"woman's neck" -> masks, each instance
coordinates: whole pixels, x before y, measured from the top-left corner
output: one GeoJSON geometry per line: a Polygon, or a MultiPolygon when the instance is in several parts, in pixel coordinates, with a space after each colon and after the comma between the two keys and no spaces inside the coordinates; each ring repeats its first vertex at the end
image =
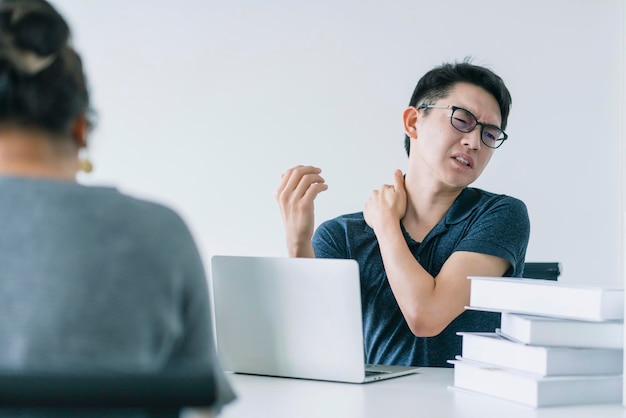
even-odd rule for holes
{"type": "Polygon", "coordinates": [[[78,148],[69,140],[56,139],[40,132],[15,129],[1,129],[0,134],[0,173],[10,175],[28,177],[39,177],[75,181],[78,168],[78,148]]]}

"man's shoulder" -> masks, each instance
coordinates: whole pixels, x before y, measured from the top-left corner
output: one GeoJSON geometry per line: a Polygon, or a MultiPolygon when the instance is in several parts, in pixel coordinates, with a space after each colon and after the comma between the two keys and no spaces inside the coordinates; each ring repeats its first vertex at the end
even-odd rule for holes
{"type": "Polygon", "coordinates": [[[315,231],[312,241],[315,252],[317,257],[330,258],[353,258],[356,254],[360,254],[364,245],[369,245],[375,241],[375,235],[373,231],[366,223],[362,212],[355,212],[341,215],[323,222],[315,231]],[[355,254],[354,249],[359,249],[355,254]]]}
{"type": "Polygon", "coordinates": [[[354,212],[340,215],[334,218],[329,219],[323,222],[322,226],[332,227],[333,226],[339,226],[344,228],[350,226],[358,225],[361,226],[365,224],[363,212],[354,212]]]}
{"type": "Polygon", "coordinates": [[[353,212],[355,213],[350,213],[341,215],[336,218],[337,219],[342,219],[346,221],[364,221],[364,216],[363,212],[353,212]]]}
{"type": "Polygon", "coordinates": [[[363,212],[354,212],[340,215],[334,218],[322,222],[317,229],[315,234],[318,238],[324,236],[343,236],[360,237],[373,233],[373,231],[367,224],[364,218],[363,212]]]}
{"type": "Polygon", "coordinates": [[[520,219],[528,216],[526,206],[520,199],[507,195],[495,193],[476,188],[465,188],[449,210],[446,217],[446,223],[451,224],[457,224],[470,219],[482,218],[485,214],[490,213],[490,218],[495,215],[500,214],[504,217],[520,219]]]}
{"type": "Polygon", "coordinates": [[[494,204],[498,202],[502,204],[506,204],[525,207],[524,202],[520,199],[510,195],[491,192],[483,189],[469,187],[464,190],[463,197],[465,199],[474,201],[476,205],[485,205],[494,204]]]}

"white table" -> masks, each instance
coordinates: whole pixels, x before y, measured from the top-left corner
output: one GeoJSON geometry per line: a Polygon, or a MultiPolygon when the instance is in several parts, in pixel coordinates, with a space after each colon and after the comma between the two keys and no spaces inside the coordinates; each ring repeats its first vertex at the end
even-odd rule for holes
{"type": "Polygon", "coordinates": [[[605,418],[626,417],[626,409],[620,404],[586,405],[565,407],[533,408],[485,396],[465,393],[449,388],[453,382],[453,369],[443,368],[422,368],[418,374],[364,384],[354,384],[267,377],[229,373],[229,378],[239,396],[238,400],[225,407],[218,418],[250,418],[254,417],[293,418],[323,417],[328,418],[402,418],[406,417],[447,418],[605,418]]]}

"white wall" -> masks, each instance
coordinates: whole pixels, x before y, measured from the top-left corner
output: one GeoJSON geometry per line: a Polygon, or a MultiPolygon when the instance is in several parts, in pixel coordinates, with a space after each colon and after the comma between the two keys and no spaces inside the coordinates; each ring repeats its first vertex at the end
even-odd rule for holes
{"type": "Polygon", "coordinates": [[[179,2],[160,0],[53,0],[73,25],[76,46],[84,56],[100,121],[92,138],[91,155],[97,170],[83,182],[115,184],[126,191],[166,203],[178,209],[190,224],[207,263],[212,254],[285,255],[282,226],[274,195],[282,171],[299,163],[321,166],[330,188],[316,200],[317,222],[347,212],[360,211],[371,190],[391,181],[393,169],[406,167],[400,116],[420,75],[441,62],[473,56],[475,63],[487,65],[503,77],[513,95],[513,107],[507,130],[511,139],[499,149],[476,186],[522,198],[528,206],[532,225],[528,261],[562,261],[565,280],[621,286],[621,223],[620,174],[624,70],[624,3],[620,0],[531,0],[512,2],[485,0],[447,2],[408,0],[369,1],[357,0],[320,0],[304,2],[281,0],[186,0],[179,2]]]}

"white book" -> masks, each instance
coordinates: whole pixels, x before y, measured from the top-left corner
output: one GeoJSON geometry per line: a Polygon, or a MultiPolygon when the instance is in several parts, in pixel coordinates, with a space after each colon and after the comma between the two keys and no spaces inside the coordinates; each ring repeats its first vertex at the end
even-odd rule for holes
{"type": "Polygon", "coordinates": [[[561,406],[581,404],[622,403],[622,375],[561,376],[546,377],[533,374],[498,367],[488,364],[470,361],[458,356],[456,360],[449,360],[454,366],[454,388],[490,396],[534,407],[553,406],[561,406]]]}
{"type": "Polygon", "coordinates": [[[624,316],[624,290],[620,288],[608,288],[589,285],[571,284],[551,280],[493,277],[482,277],[470,276],[471,284],[469,309],[493,311],[522,313],[592,321],[623,320],[624,316]]]}
{"type": "Polygon", "coordinates": [[[462,344],[462,357],[465,359],[545,376],[621,374],[623,367],[623,349],[554,347],[534,346],[518,343],[507,339],[497,333],[465,332],[459,332],[463,339],[462,344]]]}
{"type": "Polygon", "coordinates": [[[592,347],[603,348],[624,349],[624,334],[623,321],[619,320],[599,322],[574,320],[559,318],[503,312],[501,316],[501,328],[497,331],[508,338],[525,344],[547,346],[592,347]]]}

